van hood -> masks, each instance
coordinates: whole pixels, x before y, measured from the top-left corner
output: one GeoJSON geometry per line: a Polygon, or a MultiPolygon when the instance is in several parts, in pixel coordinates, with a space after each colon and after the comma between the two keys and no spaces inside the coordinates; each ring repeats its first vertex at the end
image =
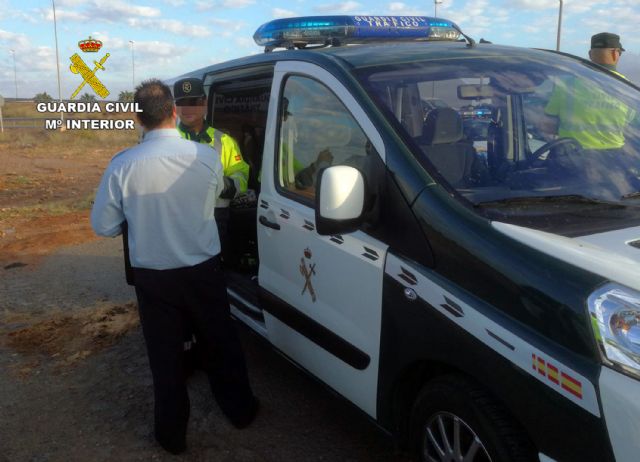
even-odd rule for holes
{"type": "Polygon", "coordinates": [[[599,275],[609,280],[640,291],[640,226],[571,238],[506,223],[493,221],[492,225],[496,230],[532,248],[578,267],[599,275]]]}

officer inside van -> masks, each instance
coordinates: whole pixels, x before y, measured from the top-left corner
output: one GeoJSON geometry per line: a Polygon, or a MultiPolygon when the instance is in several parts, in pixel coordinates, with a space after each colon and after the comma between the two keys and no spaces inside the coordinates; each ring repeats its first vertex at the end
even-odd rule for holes
{"type": "MultiPolygon", "coordinates": [[[[561,138],[574,138],[586,150],[606,150],[623,148],[625,142],[624,130],[636,115],[635,111],[593,84],[576,77],[557,81],[544,113],[555,118],[555,123],[547,124],[547,130],[561,138]]],[[[621,76],[615,67],[623,50],[618,34],[600,33],[591,37],[591,48],[589,55],[592,61],[621,76]]]]}
{"type": "Polygon", "coordinates": [[[624,129],[635,116],[635,112],[623,103],[597,87],[592,82],[587,82],[572,77],[569,81],[558,81],[554,89],[545,109],[545,114],[554,117],[551,126],[545,130],[549,133],[555,133],[560,138],[572,138],[579,142],[584,149],[595,150],[621,149],[625,144],[624,129]]]}
{"type": "Polygon", "coordinates": [[[637,162],[625,148],[625,133],[636,116],[636,111],[592,81],[575,77],[556,80],[555,85],[544,111],[547,116],[543,121],[542,131],[549,135],[556,135],[559,143],[568,140],[563,146],[557,145],[558,151],[548,158],[555,172],[571,172],[584,177],[585,183],[595,188],[598,184],[607,183],[614,187],[611,199],[618,199],[633,190],[637,190],[637,174],[634,170],[637,162]],[[571,144],[570,139],[576,141],[571,144]]]}

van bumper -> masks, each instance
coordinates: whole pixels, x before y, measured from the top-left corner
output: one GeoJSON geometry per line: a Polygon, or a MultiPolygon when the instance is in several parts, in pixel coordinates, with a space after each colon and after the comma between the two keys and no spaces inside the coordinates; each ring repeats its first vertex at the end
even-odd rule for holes
{"type": "Polygon", "coordinates": [[[600,376],[600,390],[603,412],[612,448],[617,462],[636,462],[640,453],[640,381],[624,375],[604,366],[600,376]]]}

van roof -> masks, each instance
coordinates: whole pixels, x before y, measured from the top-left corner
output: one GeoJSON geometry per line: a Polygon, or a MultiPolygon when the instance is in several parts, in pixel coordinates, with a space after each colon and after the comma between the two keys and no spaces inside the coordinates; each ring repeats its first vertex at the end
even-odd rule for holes
{"type": "Polygon", "coordinates": [[[385,42],[381,43],[311,49],[287,50],[257,54],[209,66],[190,72],[167,81],[169,83],[184,77],[202,77],[212,72],[236,69],[258,64],[274,63],[281,61],[304,61],[327,67],[337,66],[346,71],[361,68],[398,64],[435,59],[468,58],[478,58],[515,57],[554,60],[562,59],[561,55],[547,50],[541,50],[479,43],[470,48],[465,41],[452,42],[436,41],[431,42],[421,41],[414,42],[385,42]]]}

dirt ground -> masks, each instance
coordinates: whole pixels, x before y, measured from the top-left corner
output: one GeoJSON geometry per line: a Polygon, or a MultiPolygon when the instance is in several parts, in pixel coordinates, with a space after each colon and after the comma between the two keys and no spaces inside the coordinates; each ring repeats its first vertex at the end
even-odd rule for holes
{"type": "Polygon", "coordinates": [[[408,461],[394,449],[393,442],[359,412],[266,347],[266,342],[239,325],[254,389],[262,404],[260,415],[252,426],[239,432],[226,421],[212,399],[205,376],[201,371],[189,379],[191,410],[187,453],[178,457],[167,454],[155,444],[152,435],[153,404],[152,383],[132,289],[124,283],[121,239],[97,239],[87,223],[91,201],[103,170],[114,153],[135,141],[136,133],[78,137],[17,129],[9,136],[0,137],[0,462],[27,461],[31,462],[139,460],[232,461],[408,461]]]}

